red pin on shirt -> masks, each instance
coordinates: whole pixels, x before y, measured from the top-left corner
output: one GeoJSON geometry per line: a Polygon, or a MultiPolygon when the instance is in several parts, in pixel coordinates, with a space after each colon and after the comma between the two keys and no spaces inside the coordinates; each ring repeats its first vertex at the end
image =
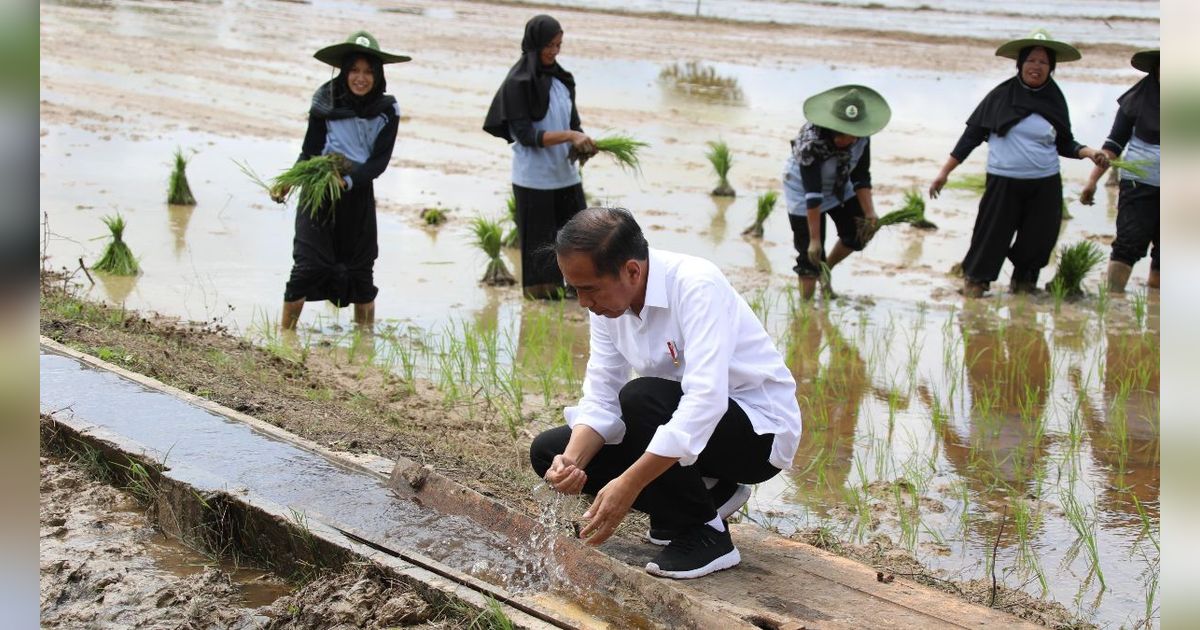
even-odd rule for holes
{"type": "Polygon", "coordinates": [[[675,344],[671,341],[667,341],[666,344],[674,366],[679,367],[680,365],[678,358],[677,350],[675,344]]]}

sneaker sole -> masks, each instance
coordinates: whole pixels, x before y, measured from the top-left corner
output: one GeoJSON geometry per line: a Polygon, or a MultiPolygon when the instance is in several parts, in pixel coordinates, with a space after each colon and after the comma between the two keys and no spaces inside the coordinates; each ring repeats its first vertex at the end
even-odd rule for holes
{"type": "Polygon", "coordinates": [[[651,562],[646,565],[645,570],[652,575],[676,579],[692,579],[701,577],[714,572],[731,568],[740,563],[740,554],[736,546],[732,551],[715,559],[703,567],[682,571],[668,571],[660,569],[656,563],[651,562]]]}
{"type": "MultiPolygon", "coordinates": [[[[739,484],[731,497],[723,504],[718,509],[718,514],[721,519],[726,519],[741,509],[748,501],[752,495],[752,490],[750,486],[743,484],[739,484]]],[[[645,539],[652,544],[660,546],[670,545],[671,539],[655,538],[649,529],[645,535],[645,539]]]]}

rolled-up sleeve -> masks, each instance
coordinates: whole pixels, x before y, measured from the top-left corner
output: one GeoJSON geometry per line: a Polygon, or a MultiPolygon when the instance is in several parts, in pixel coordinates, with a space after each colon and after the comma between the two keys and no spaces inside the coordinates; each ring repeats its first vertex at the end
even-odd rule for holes
{"type": "Polygon", "coordinates": [[[629,380],[631,368],[627,360],[621,355],[610,337],[606,322],[600,316],[590,315],[590,353],[582,389],[582,396],[577,406],[564,408],[564,416],[567,424],[573,428],[580,423],[591,428],[603,437],[606,444],[618,444],[624,439],[625,425],[621,417],[619,394],[621,389],[629,380]]]}
{"type": "Polygon", "coordinates": [[[729,399],[729,368],[734,349],[738,318],[737,297],[731,287],[717,278],[704,278],[691,282],[683,288],[678,304],[703,306],[685,309],[678,314],[684,345],[682,351],[685,363],[681,385],[683,396],[670,421],[658,428],[646,451],[664,457],[678,458],[681,466],[692,465],[706,446],[717,425],[728,409],[729,399]]]}

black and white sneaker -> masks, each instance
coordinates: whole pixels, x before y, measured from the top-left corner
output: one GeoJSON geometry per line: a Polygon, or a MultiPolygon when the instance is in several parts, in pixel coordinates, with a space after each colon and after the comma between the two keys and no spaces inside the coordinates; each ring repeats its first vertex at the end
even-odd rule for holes
{"type": "Polygon", "coordinates": [[[685,529],[650,562],[645,567],[646,571],[653,575],[677,579],[692,579],[735,566],[740,563],[740,553],[733,544],[727,527],[722,533],[705,524],[698,524],[685,529]]]}
{"type": "MultiPolygon", "coordinates": [[[[750,486],[730,481],[720,481],[709,491],[717,507],[718,516],[723,520],[740,510],[748,501],[753,491],[750,486]]],[[[677,534],[677,530],[669,528],[655,527],[652,520],[651,526],[646,535],[647,541],[653,544],[663,546],[668,545],[677,534]]]]}

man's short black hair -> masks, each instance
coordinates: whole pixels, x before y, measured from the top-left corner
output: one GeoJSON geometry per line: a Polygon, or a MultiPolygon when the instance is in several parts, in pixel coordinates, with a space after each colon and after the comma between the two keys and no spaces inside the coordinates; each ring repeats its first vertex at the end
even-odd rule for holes
{"type": "Polygon", "coordinates": [[[648,244],[639,226],[630,212],[624,208],[590,207],[577,213],[559,230],[552,249],[556,255],[572,252],[589,254],[598,275],[618,275],[622,265],[629,260],[648,261],[648,244]]]}

